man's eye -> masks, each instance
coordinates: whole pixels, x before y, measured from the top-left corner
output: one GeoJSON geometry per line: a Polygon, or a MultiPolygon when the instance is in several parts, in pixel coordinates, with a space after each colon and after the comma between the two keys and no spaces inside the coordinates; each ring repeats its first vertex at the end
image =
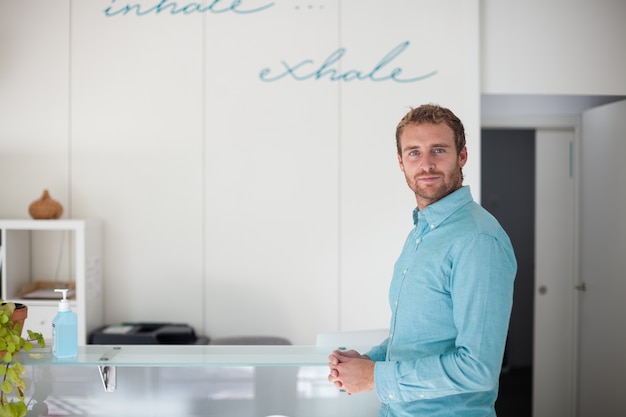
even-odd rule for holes
{"type": "Polygon", "coordinates": [[[437,148],[432,151],[435,153],[445,153],[445,149],[441,148],[437,148]]]}
{"type": "Polygon", "coordinates": [[[409,152],[409,156],[417,156],[419,154],[418,151],[414,150],[409,152]]]}

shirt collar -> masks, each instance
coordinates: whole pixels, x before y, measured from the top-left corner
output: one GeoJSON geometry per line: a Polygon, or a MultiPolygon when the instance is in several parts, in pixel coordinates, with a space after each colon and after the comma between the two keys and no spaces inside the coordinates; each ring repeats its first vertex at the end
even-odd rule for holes
{"type": "Polygon", "coordinates": [[[413,219],[414,225],[417,225],[418,218],[423,218],[433,228],[439,225],[453,213],[460,208],[473,200],[469,186],[462,186],[461,188],[451,193],[445,197],[429,205],[424,209],[420,211],[417,207],[413,210],[413,219]]]}

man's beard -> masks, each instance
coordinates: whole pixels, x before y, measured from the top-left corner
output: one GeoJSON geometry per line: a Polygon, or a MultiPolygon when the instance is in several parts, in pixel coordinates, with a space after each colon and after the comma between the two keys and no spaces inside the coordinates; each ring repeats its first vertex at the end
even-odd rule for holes
{"type": "Polygon", "coordinates": [[[430,172],[426,175],[422,174],[419,176],[414,177],[412,181],[407,180],[409,186],[418,198],[427,201],[431,204],[445,197],[460,188],[462,184],[460,169],[454,175],[446,177],[442,172],[430,172]],[[435,176],[439,177],[436,185],[424,185],[419,179],[423,177],[429,177],[431,176],[435,176]]]}

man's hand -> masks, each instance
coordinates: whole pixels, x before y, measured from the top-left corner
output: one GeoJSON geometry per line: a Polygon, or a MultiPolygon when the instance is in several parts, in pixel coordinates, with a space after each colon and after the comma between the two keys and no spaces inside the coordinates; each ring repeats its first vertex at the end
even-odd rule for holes
{"type": "Polygon", "coordinates": [[[330,371],[328,378],[338,389],[343,390],[349,394],[366,392],[374,389],[374,367],[375,363],[365,355],[361,355],[356,350],[345,351],[335,350],[330,354],[328,359],[330,371]]]}

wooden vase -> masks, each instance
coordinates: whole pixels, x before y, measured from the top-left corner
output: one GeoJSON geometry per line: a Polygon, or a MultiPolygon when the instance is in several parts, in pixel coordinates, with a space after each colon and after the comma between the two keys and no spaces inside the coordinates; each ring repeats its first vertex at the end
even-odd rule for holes
{"type": "Polygon", "coordinates": [[[63,212],[63,208],[62,205],[50,197],[48,190],[44,190],[42,195],[39,199],[32,202],[29,207],[29,213],[33,219],[56,219],[60,218],[63,212]]]}

